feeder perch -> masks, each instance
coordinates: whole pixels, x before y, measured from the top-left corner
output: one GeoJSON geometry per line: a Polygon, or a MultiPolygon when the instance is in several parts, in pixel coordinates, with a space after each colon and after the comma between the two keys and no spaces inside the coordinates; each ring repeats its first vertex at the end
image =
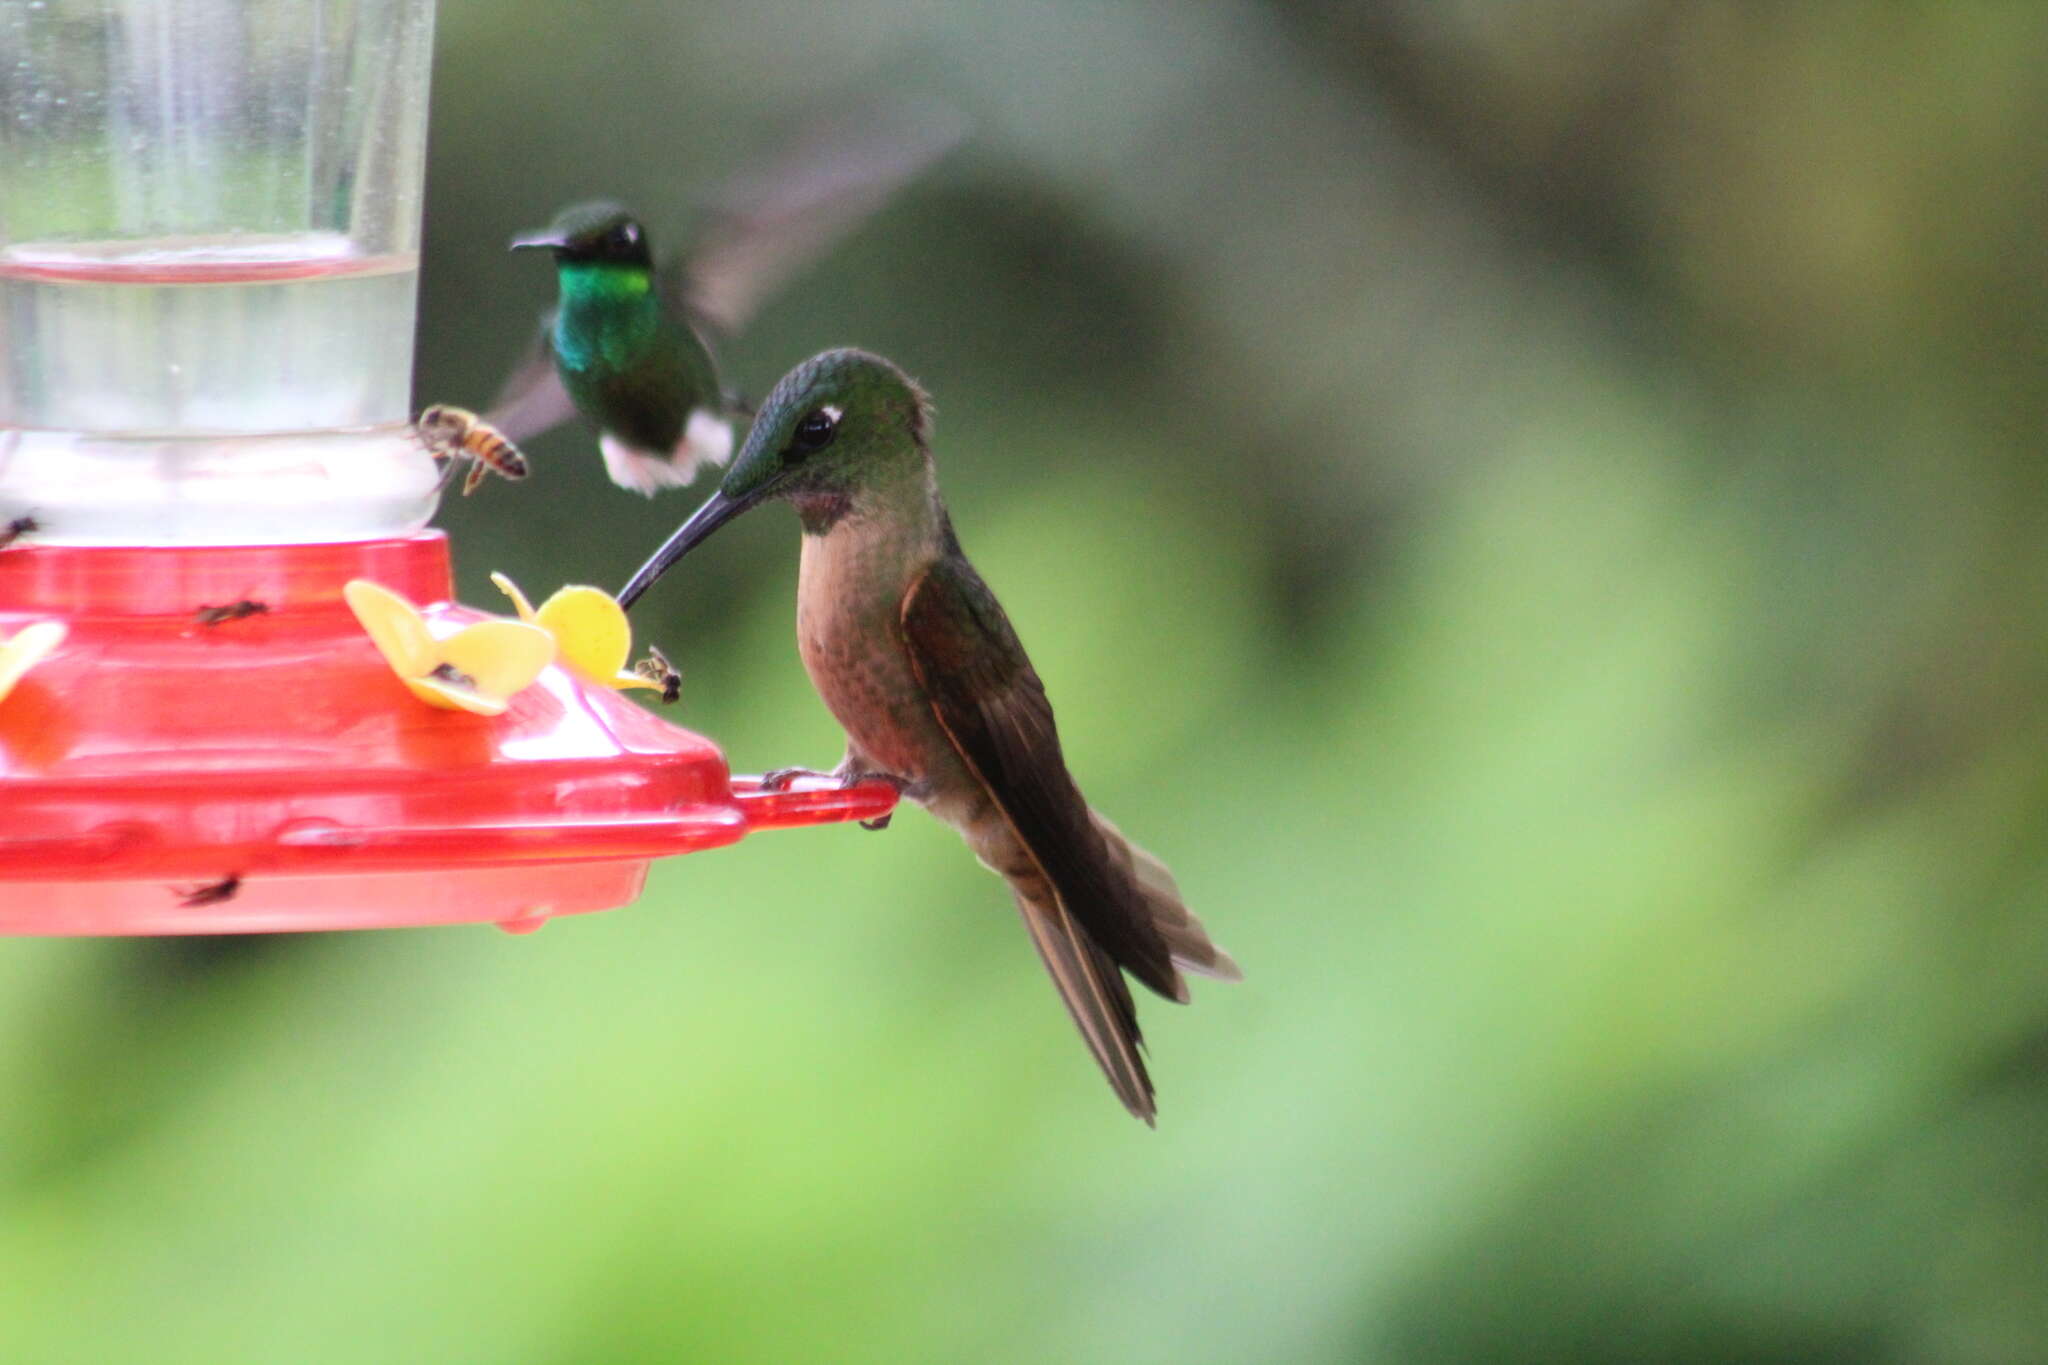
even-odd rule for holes
{"type": "Polygon", "coordinates": [[[430,529],[439,474],[408,425],[432,0],[183,0],[174,6],[105,1],[0,8],[0,46],[19,63],[0,87],[0,526],[32,520],[0,553],[0,641],[40,621],[61,624],[64,639],[0,697],[0,934],[159,934],[363,928],[482,920],[526,930],[554,915],[621,906],[638,896],[651,858],[727,845],[759,829],[878,817],[895,802],[891,788],[814,782],[773,794],[730,774],[716,746],[556,664],[493,717],[428,708],[400,683],[342,599],[344,583],[367,578],[418,604],[437,637],[485,616],[453,602],[448,540],[430,529]],[[264,608],[207,625],[200,610],[241,602],[264,608]]]}

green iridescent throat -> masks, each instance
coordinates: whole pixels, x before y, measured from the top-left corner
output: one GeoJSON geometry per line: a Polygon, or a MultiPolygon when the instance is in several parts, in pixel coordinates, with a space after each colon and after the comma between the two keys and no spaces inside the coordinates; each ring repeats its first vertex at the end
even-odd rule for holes
{"type": "Polygon", "coordinates": [[[571,369],[588,369],[600,363],[621,364],[658,326],[660,314],[650,272],[643,267],[613,263],[562,263],[558,269],[561,304],[553,339],[557,355],[571,369]]]}

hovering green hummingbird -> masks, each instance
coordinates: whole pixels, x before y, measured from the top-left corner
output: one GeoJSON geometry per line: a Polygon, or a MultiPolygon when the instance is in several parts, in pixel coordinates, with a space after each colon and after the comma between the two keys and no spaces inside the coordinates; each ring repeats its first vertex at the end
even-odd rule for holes
{"type": "MultiPolygon", "coordinates": [[[[774,386],[722,486],[632,578],[617,599],[629,607],[663,573],[732,518],[771,498],[793,503],[803,529],[797,620],[799,651],[817,691],[848,735],[846,754],[833,776],[847,784],[879,777],[958,830],[982,863],[1005,878],[1032,938],[1084,1039],[1125,1107],[1150,1124],[1156,1111],[1126,970],[1159,995],[1184,1003],[1190,997],[1181,970],[1237,981],[1240,970],[1186,907],[1167,868],[1090,809],[1066,768],[1046,694],[1003,610],[961,550],[938,490],[929,445],[931,408],[924,392],[890,361],[859,350],[833,350],[806,361],[774,386]]],[[[804,770],[784,770],[767,780],[781,786],[804,770]]]]}
{"type": "Polygon", "coordinates": [[[721,384],[711,339],[734,334],[781,281],[882,205],[887,196],[960,140],[962,124],[945,110],[902,103],[816,128],[758,173],[736,179],[715,197],[708,221],[676,267],[657,271],[644,225],[618,203],[597,201],[564,208],[546,229],[513,238],[513,250],[549,248],[555,256],[559,301],[484,419],[515,443],[525,442],[579,412],[598,427],[605,466],[614,483],[650,496],[662,488],[689,483],[703,464],[724,464],[734,444],[729,417],[744,407],[721,384]]]}

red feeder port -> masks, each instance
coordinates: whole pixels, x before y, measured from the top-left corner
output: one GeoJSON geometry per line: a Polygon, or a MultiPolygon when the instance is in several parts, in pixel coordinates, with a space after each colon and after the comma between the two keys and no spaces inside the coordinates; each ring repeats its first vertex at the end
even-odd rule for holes
{"type": "Polygon", "coordinates": [[[638,896],[651,858],[727,845],[759,829],[874,817],[892,808],[895,792],[881,783],[846,790],[818,781],[774,794],[732,777],[715,745],[554,664],[494,718],[425,706],[400,683],[341,598],[345,581],[367,577],[419,604],[437,636],[483,617],[453,602],[447,540],[432,531],[398,539],[287,546],[77,547],[19,545],[0,553],[0,636],[42,619],[66,623],[66,640],[0,700],[0,934],[162,934],[360,928],[480,921],[526,930],[555,915],[621,906],[638,896]],[[244,600],[263,603],[262,612],[202,625],[199,609],[244,600]]]}

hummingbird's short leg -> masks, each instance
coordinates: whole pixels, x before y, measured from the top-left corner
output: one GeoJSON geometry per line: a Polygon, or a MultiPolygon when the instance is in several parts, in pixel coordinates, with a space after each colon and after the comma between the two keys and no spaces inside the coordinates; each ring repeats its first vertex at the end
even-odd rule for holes
{"type": "MultiPolygon", "coordinates": [[[[884,783],[893,787],[899,797],[907,795],[919,800],[926,789],[925,785],[907,777],[871,767],[850,744],[847,754],[833,774],[844,789],[870,781],[884,783]]],[[[872,819],[857,822],[865,829],[872,831],[887,829],[893,816],[892,810],[872,819]]]]}
{"type": "Polygon", "coordinates": [[[888,784],[900,795],[920,800],[925,790],[925,785],[903,776],[883,771],[862,769],[855,771],[841,771],[833,774],[839,781],[841,786],[849,788],[868,782],[878,782],[888,784]]]}
{"type": "MultiPolygon", "coordinates": [[[[790,767],[770,771],[760,778],[760,788],[765,791],[783,791],[798,777],[826,778],[836,781],[841,788],[850,788],[871,781],[883,782],[893,787],[898,794],[918,799],[925,785],[903,776],[869,767],[850,747],[847,755],[833,772],[827,773],[801,767],[790,767]]],[[[886,828],[891,820],[892,811],[872,820],[858,822],[865,828],[876,831],[886,828]]]]}
{"type": "MultiPolygon", "coordinates": [[[[834,779],[841,788],[850,788],[869,781],[883,782],[893,787],[899,796],[908,795],[913,799],[921,799],[927,785],[909,778],[875,768],[851,744],[838,766],[830,774],[798,766],[773,770],[760,777],[760,788],[765,791],[782,791],[800,776],[834,779]]],[[[893,812],[860,823],[864,829],[877,830],[887,828],[893,812]]]]}
{"type": "Polygon", "coordinates": [[[829,773],[803,767],[787,767],[766,772],[759,780],[760,789],[764,791],[777,792],[786,790],[795,779],[802,777],[811,777],[832,779],[839,777],[838,773],[829,773]]]}

